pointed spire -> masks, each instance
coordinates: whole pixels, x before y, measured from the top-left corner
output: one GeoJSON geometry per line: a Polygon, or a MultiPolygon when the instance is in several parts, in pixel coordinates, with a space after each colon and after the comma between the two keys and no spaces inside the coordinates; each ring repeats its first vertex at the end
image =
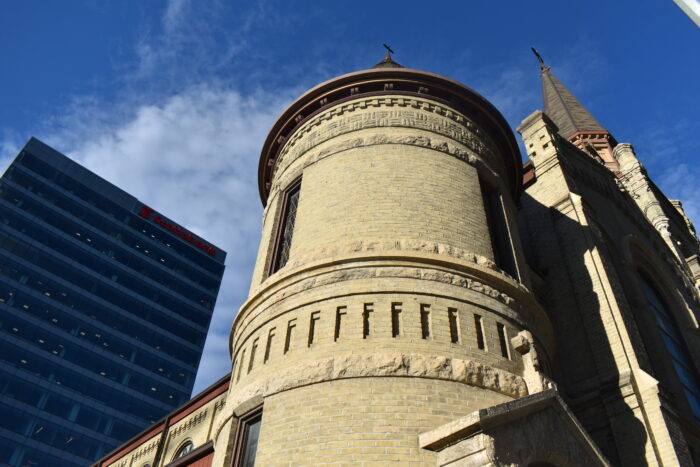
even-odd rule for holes
{"type": "Polygon", "coordinates": [[[600,156],[608,167],[615,170],[619,167],[616,160],[612,156],[612,150],[617,143],[610,133],[595,119],[581,103],[553,74],[550,67],[545,65],[541,55],[533,48],[531,49],[539,61],[544,105],[544,112],[557,125],[559,134],[586,152],[590,152],[591,147],[595,149],[598,154],[590,154],[595,157],[600,156]]]}
{"type": "Polygon", "coordinates": [[[387,51],[384,59],[371,68],[404,68],[403,66],[396,62],[392,59],[392,54],[395,52],[388,45],[382,44],[387,51]]]}
{"type": "Polygon", "coordinates": [[[606,132],[602,125],[594,118],[576,98],[553,74],[550,67],[544,65],[544,61],[537,51],[533,48],[540,64],[544,105],[544,112],[552,119],[559,129],[560,135],[567,139],[578,132],[606,132]]]}

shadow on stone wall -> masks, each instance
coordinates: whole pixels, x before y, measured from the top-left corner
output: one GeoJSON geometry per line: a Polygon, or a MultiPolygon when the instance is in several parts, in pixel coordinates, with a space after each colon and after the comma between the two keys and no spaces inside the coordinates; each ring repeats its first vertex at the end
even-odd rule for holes
{"type": "Polygon", "coordinates": [[[567,403],[605,455],[613,465],[646,465],[647,432],[642,422],[636,418],[631,408],[625,403],[624,394],[633,390],[629,371],[620,372],[606,332],[603,314],[608,305],[601,302],[600,287],[594,274],[601,264],[593,264],[590,247],[595,236],[590,227],[584,226],[561,213],[573,209],[573,205],[554,209],[540,203],[527,193],[523,193],[521,200],[520,225],[528,262],[543,280],[537,293],[551,320],[555,331],[557,349],[553,359],[553,375],[567,403]]]}

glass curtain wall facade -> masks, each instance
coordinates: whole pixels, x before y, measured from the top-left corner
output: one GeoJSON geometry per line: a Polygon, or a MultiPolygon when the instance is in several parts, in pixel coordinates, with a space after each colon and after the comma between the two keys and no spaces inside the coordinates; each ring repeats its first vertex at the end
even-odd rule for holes
{"type": "Polygon", "coordinates": [[[21,466],[77,466],[91,463],[189,399],[223,273],[225,253],[34,138],[28,142],[0,180],[0,465],[21,466]]]}

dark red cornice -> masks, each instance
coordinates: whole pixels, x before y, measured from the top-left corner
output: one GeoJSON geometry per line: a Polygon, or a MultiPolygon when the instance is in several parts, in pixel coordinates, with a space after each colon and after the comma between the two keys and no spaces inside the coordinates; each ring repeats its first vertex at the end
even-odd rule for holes
{"type": "Polygon", "coordinates": [[[291,104],[282,114],[273,126],[263,146],[260,159],[258,175],[259,189],[262,202],[266,205],[271,182],[271,176],[279,153],[285,142],[305,121],[322,111],[332,106],[346,101],[369,96],[392,95],[403,95],[423,97],[451,107],[473,120],[490,135],[494,141],[507,169],[508,184],[515,199],[519,196],[522,180],[520,153],[512,131],[500,112],[488,101],[472,89],[458,82],[436,74],[405,68],[377,68],[350,73],[322,83],[308,91],[291,104]]]}

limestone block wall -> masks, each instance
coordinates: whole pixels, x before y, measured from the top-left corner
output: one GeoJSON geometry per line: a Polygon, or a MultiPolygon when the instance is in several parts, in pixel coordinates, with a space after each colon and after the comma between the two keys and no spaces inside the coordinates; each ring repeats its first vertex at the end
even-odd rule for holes
{"type": "Polygon", "coordinates": [[[294,391],[283,392],[265,399],[264,417],[257,460],[262,465],[321,465],[344,461],[348,463],[374,462],[378,465],[435,465],[436,457],[435,453],[421,449],[417,442],[417,434],[464,414],[467,406],[486,406],[511,399],[509,397],[460,383],[418,378],[375,378],[337,380],[321,385],[309,385],[294,391]]]}

